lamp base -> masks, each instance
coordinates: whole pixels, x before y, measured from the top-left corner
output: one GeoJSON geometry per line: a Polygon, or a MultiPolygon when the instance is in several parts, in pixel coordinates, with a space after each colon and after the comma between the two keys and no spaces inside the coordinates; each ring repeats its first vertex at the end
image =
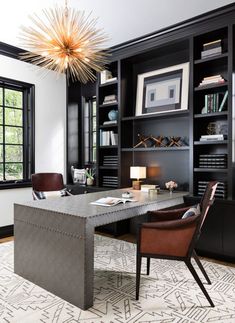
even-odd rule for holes
{"type": "Polygon", "coordinates": [[[135,190],[140,190],[141,188],[141,181],[137,180],[133,181],[132,182],[132,188],[135,190]]]}

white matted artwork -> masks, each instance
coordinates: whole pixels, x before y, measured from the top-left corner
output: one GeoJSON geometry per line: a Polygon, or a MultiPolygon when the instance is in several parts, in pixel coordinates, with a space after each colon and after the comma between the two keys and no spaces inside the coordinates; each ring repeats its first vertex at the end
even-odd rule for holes
{"type": "Polygon", "coordinates": [[[188,101],[189,79],[189,62],[141,74],[138,75],[137,89],[136,102],[136,116],[141,115],[147,114],[151,114],[184,110],[188,110],[188,101]]]}

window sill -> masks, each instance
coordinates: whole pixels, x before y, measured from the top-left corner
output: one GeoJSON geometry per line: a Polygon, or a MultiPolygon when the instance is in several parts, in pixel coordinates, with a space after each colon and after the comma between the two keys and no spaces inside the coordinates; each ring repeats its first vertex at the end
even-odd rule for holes
{"type": "Polygon", "coordinates": [[[21,188],[32,187],[32,183],[30,182],[26,182],[20,181],[18,182],[7,182],[9,183],[0,182],[0,190],[10,189],[21,188]]]}

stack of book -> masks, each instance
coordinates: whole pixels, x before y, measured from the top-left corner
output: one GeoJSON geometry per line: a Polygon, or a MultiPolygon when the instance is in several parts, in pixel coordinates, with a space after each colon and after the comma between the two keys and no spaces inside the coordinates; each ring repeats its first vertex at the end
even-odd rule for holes
{"type": "Polygon", "coordinates": [[[115,103],[117,103],[117,96],[114,94],[110,95],[108,95],[104,97],[103,105],[115,103]]]}
{"type": "Polygon", "coordinates": [[[212,76],[204,77],[202,81],[200,82],[199,87],[203,86],[207,86],[213,84],[217,84],[224,83],[225,81],[225,80],[222,75],[214,75],[212,76]]]}
{"type": "Polygon", "coordinates": [[[207,113],[220,112],[224,110],[226,106],[226,103],[228,95],[228,91],[224,92],[220,93],[221,92],[216,93],[208,94],[205,95],[205,113],[207,113]]]}
{"type": "Polygon", "coordinates": [[[227,139],[227,136],[223,134],[216,134],[212,135],[201,135],[200,140],[201,141],[219,141],[227,139]]]}
{"type": "Polygon", "coordinates": [[[226,169],[227,167],[227,154],[202,154],[200,155],[199,156],[199,167],[202,168],[210,168],[214,169],[215,168],[222,169],[226,169]]]}
{"type": "Polygon", "coordinates": [[[201,53],[201,57],[202,59],[205,58],[212,57],[217,55],[222,54],[222,48],[221,39],[219,39],[214,41],[206,43],[203,44],[203,49],[201,53]]]}
{"type": "MultiPolygon", "coordinates": [[[[227,198],[227,183],[225,182],[219,182],[215,193],[215,197],[218,198],[223,198],[223,199],[227,198]]],[[[202,196],[205,190],[206,186],[208,182],[209,181],[198,181],[198,195],[201,196],[202,196]]]]}
{"type": "Polygon", "coordinates": [[[141,191],[144,192],[149,193],[150,190],[154,190],[158,191],[160,190],[160,186],[159,185],[149,184],[143,184],[145,185],[141,185],[141,191]]]}
{"type": "Polygon", "coordinates": [[[106,177],[104,174],[103,179],[103,186],[106,187],[116,187],[114,188],[118,187],[118,177],[116,176],[110,176],[106,175],[106,177]]]}
{"type": "Polygon", "coordinates": [[[104,155],[103,160],[103,166],[113,166],[117,167],[118,165],[118,156],[114,155],[104,155]]]}
{"type": "Polygon", "coordinates": [[[118,145],[118,134],[113,131],[106,131],[100,130],[100,146],[118,145]]]}

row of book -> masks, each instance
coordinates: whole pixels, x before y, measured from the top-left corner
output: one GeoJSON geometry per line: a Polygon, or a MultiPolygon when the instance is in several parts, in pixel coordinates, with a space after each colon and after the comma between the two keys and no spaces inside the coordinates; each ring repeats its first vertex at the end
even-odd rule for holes
{"type": "Polygon", "coordinates": [[[106,187],[116,187],[114,188],[118,187],[118,177],[116,176],[112,176],[104,175],[102,179],[103,183],[103,186],[106,187]]]}
{"type": "Polygon", "coordinates": [[[114,145],[118,145],[118,134],[113,131],[106,131],[100,130],[100,146],[107,146],[114,145]]]}
{"type": "Polygon", "coordinates": [[[211,75],[213,76],[204,77],[202,81],[200,82],[199,87],[214,84],[224,83],[225,81],[225,80],[222,75],[211,75]]]}
{"type": "Polygon", "coordinates": [[[206,43],[203,44],[203,50],[201,52],[201,58],[207,58],[222,54],[222,44],[221,39],[219,39],[214,41],[206,43]]]}
{"type": "Polygon", "coordinates": [[[220,112],[224,110],[225,110],[228,96],[228,91],[224,92],[226,93],[222,92],[214,93],[205,95],[205,108],[204,112],[207,113],[220,112]]]}
{"type": "MultiPolygon", "coordinates": [[[[227,183],[225,182],[219,182],[215,193],[215,197],[218,198],[226,199],[227,197],[227,183]]],[[[208,181],[198,181],[198,195],[201,196],[203,195],[207,185],[208,181]]]]}
{"type": "Polygon", "coordinates": [[[223,169],[227,168],[227,154],[203,154],[199,155],[199,167],[202,168],[212,168],[223,169]]]}
{"type": "Polygon", "coordinates": [[[103,158],[103,166],[118,166],[118,156],[116,155],[104,155],[103,158]]]}
{"type": "Polygon", "coordinates": [[[201,141],[222,141],[227,139],[227,135],[223,134],[216,134],[212,135],[201,135],[200,140],[201,141]]]}

